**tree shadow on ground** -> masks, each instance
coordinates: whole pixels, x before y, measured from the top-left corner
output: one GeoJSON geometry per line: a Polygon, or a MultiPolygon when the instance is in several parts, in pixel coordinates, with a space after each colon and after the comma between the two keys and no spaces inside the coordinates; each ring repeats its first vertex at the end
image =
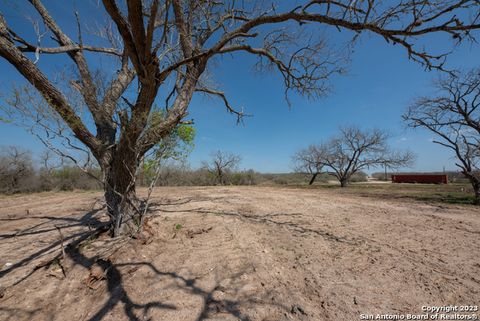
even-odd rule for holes
{"type": "MultiPolygon", "coordinates": [[[[3,220],[43,220],[14,234],[4,234],[0,237],[11,239],[14,243],[18,238],[30,236],[38,236],[44,234],[53,233],[60,228],[64,231],[64,235],[59,239],[52,240],[48,245],[34,251],[10,266],[0,271],[0,278],[5,277],[19,268],[33,265],[31,271],[8,287],[13,288],[28,279],[43,267],[56,260],[71,262],[64,279],[69,277],[68,271],[79,265],[88,271],[95,265],[100,266],[104,273],[104,279],[98,282],[104,282],[108,295],[105,302],[89,317],[87,321],[100,321],[113,311],[116,306],[122,303],[124,316],[131,321],[149,320],[148,315],[152,309],[169,310],[175,310],[179,308],[172,304],[163,303],[159,300],[153,300],[146,303],[135,302],[125,288],[124,276],[122,272],[122,267],[145,267],[152,271],[158,276],[170,278],[177,281],[177,287],[188,294],[201,297],[203,303],[197,316],[192,316],[192,320],[201,321],[218,314],[232,316],[239,320],[250,321],[250,317],[241,311],[242,306],[255,304],[264,305],[277,305],[277,304],[252,298],[234,299],[219,299],[215,297],[215,291],[219,290],[219,282],[210,290],[202,289],[197,283],[198,277],[187,278],[175,272],[162,271],[158,269],[150,262],[141,262],[115,263],[103,255],[86,256],[82,250],[85,243],[92,242],[101,235],[107,233],[108,229],[107,223],[101,220],[99,216],[104,207],[88,211],[80,217],[70,216],[66,217],[36,216],[2,219],[3,220]],[[47,255],[46,263],[34,265],[38,259],[47,255]],[[67,229],[73,227],[87,227],[80,231],[72,231],[67,229]],[[48,223],[54,224],[58,222],[63,223],[49,228],[48,223]]],[[[45,311],[41,309],[27,310],[20,308],[0,307],[0,314],[11,319],[23,319],[27,320],[44,315],[45,311]]],[[[159,204],[159,206],[182,205],[195,201],[189,198],[175,201],[170,201],[159,204]]],[[[279,306],[287,312],[286,307],[279,306]]],[[[235,292],[235,288],[229,290],[235,292]]]]}
{"type": "MultiPolygon", "coordinates": [[[[176,272],[162,271],[157,268],[150,262],[143,261],[141,262],[113,263],[107,259],[95,257],[89,258],[82,254],[79,250],[82,241],[78,240],[70,244],[66,250],[67,256],[77,264],[89,270],[95,264],[99,265],[105,272],[105,280],[108,293],[108,300],[92,316],[88,318],[88,321],[100,321],[112,311],[119,304],[123,303],[124,316],[130,321],[151,320],[153,319],[148,317],[148,313],[152,309],[175,310],[179,309],[176,305],[168,304],[157,301],[151,301],[143,304],[135,302],[130,296],[125,288],[124,282],[121,269],[125,267],[146,267],[156,275],[162,277],[166,277],[178,281],[175,287],[189,294],[200,297],[202,301],[200,312],[192,321],[202,321],[219,314],[223,316],[230,315],[241,321],[251,321],[250,317],[242,311],[242,306],[250,306],[253,304],[264,305],[274,305],[288,312],[288,308],[279,304],[247,297],[243,299],[219,299],[214,296],[216,290],[224,289],[219,285],[221,281],[217,281],[214,287],[210,290],[206,290],[196,284],[200,277],[184,277],[176,272]]],[[[228,292],[234,296],[238,293],[238,289],[228,288],[228,292]]],[[[245,271],[241,271],[230,277],[238,279],[245,271]]],[[[270,296],[269,292],[266,296],[270,296]]]]}
{"type": "Polygon", "coordinates": [[[60,217],[39,215],[35,216],[28,216],[16,218],[0,218],[0,222],[5,221],[39,220],[44,221],[25,229],[12,233],[0,234],[0,240],[2,239],[15,238],[30,235],[34,235],[46,233],[56,230],[59,228],[84,227],[84,226],[89,227],[89,229],[97,228],[99,225],[103,224],[95,215],[105,209],[105,206],[88,211],[80,217],[60,217]],[[52,227],[38,230],[39,227],[54,223],[57,222],[60,224],[56,224],[52,227]],[[72,223],[70,224],[61,224],[63,223],[72,223]]]}
{"type": "MultiPolygon", "coordinates": [[[[176,309],[171,305],[163,304],[159,302],[150,302],[146,304],[137,304],[129,297],[123,285],[122,275],[116,266],[103,258],[97,257],[90,258],[82,254],[81,249],[84,242],[93,240],[103,233],[108,233],[108,223],[102,221],[96,215],[105,209],[105,205],[100,208],[91,210],[79,217],[30,216],[26,217],[1,219],[10,221],[31,220],[41,220],[43,221],[14,234],[2,234],[1,238],[14,238],[14,242],[19,238],[31,235],[38,235],[52,233],[59,229],[65,229],[73,227],[86,227],[86,229],[62,235],[61,239],[56,239],[44,247],[37,250],[8,267],[0,271],[0,278],[4,277],[19,268],[27,266],[40,257],[57,252],[58,254],[49,257],[46,262],[33,266],[29,273],[13,283],[9,288],[13,288],[30,277],[38,270],[57,260],[70,260],[74,264],[68,269],[72,269],[78,264],[89,271],[95,263],[105,271],[105,276],[109,297],[103,307],[98,310],[89,320],[101,320],[121,301],[124,305],[124,311],[129,320],[141,320],[135,314],[135,309],[142,309],[145,313],[151,308],[170,309],[176,309]],[[55,224],[56,222],[65,223],[46,228],[38,229],[49,224],[55,224]]],[[[29,310],[1,307],[0,311],[10,319],[23,318],[30,319],[35,315],[42,313],[42,309],[29,310]]]]}
{"type": "Polygon", "coordinates": [[[176,309],[176,307],[172,305],[162,303],[158,301],[153,301],[143,304],[135,303],[130,297],[125,289],[121,271],[119,269],[119,265],[114,264],[107,259],[103,258],[95,257],[90,258],[81,253],[80,248],[81,242],[75,241],[68,246],[66,253],[71,260],[76,264],[81,266],[88,270],[95,264],[101,267],[105,274],[105,278],[109,297],[106,302],[93,316],[88,319],[90,321],[101,321],[117,304],[122,303],[124,304],[124,312],[128,319],[134,321],[146,320],[147,319],[137,317],[135,310],[142,310],[144,315],[151,309],[176,309]]]}
{"type": "MultiPolygon", "coordinates": [[[[217,281],[214,287],[210,290],[206,290],[196,284],[200,277],[192,277],[190,278],[182,276],[176,272],[171,272],[161,271],[154,266],[151,262],[134,262],[132,263],[123,263],[111,265],[115,268],[126,266],[132,266],[145,267],[156,274],[157,276],[164,277],[177,281],[175,287],[191,295],[198,296],[202,299],[202,304],[200,313],[195,317],[195,321],[201,321],[218,314],[229,315],[243,321],[249,321],[252,319],[241,310],[242,305],[250,305],[254,304],[267,305],[274,305],[287,310],[287,308],[280,305],[265,301],[247,297],[247,298],[235,300],[231,299],[219,299],[214,297],[215,292],[224,288],[220,286],[221,281],[217,281]]],[[[238,295],[238,289],[230,288],[227,290],[234,296],[238,295]]],[[[229,277],[231,278],[239,278],[245,271],[240,271],[229,277]]],[[[91,321],[101,319],[91,318],[91,321]]],[[[134,317],[129,320],[137,320],[134,317]]]]}
{"type": "MultiPolygon", "coordinates": [[[[45,247],[35,251],[7,268],[0,271],[0,279],[13,271],[30,263],[34,260],[52,252],[71,241],[76,240],[76,242],[85,240],[106,227],[107,223],[101,221],[98,217],[94,216],[105,208],[104,206],[100,208],[90,210],[80,217],[62,217],[40,216],[31,216],[27,219],[38,220],[47,220],[40,223],[13,234],[6,234],[0,235],[4,238],[13,238],[13,242],[16,242],[18,238],[31,235],[36,235],[49,233],[54,231],[72,227],[87,227],[88,229],[77,232],[67,235],[61,237],[52,242],[45,247]],[[65,222],[73,222],[73,224],[54,225],[53,227],[40,230],[33,230],[36,228],[56,221],[65,222]]],[[[28,218],[26,217],[21,217],[7,220],[23,220],[28,218]]],[[[29,275],[16,282],[15,285],[26,279],[29,275]]],[[[32,273],[36,270],[34,269],[32,273]]]]}

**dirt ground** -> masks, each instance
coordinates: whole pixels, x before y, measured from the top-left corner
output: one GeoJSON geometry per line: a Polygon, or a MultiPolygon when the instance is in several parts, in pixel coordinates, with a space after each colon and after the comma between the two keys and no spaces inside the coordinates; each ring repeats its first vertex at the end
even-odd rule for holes
{"type": "Polygon", "coordinates": [[[107,219],[99,192],[33,194],[0,198],[0,320],[270,320],[360,320],[360,314],[422,314],[421,306],[480,304],[480,210],[472,206],[438,205],[405,200],[363,197],[333,191],[263,187],[158,188],[154,195],[147,231],[152,237],[138,240],[114,239],[91,233],[107,219]]]}

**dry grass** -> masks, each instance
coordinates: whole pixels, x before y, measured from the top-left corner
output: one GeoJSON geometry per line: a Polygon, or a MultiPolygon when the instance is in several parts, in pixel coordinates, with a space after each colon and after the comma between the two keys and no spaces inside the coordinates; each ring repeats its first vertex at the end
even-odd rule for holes
{"type": "Polygon", "coordinates": [[[370,197],[379,197],[385,199],[407,199],[432,203],[461,204],[473,206],[474,196],[473,190],[471,185],[467,183],[435,184],[393,184],[389,182],[379,182],[377,183],[353,183],[346,188],[342,188],[337,184],[333,183],[329,184],[318,184],[311,186],[298,186],[299,188],[316,189],[325,189],[334,190],[338,193],[342,193],[346,195],[370,197]]]}

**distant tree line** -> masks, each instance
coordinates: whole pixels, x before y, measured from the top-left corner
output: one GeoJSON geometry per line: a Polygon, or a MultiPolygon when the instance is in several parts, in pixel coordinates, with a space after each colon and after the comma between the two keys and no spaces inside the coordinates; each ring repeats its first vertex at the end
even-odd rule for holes
{"type": "Polygon", "coordinates": [[[20,148],[11,146],[0,148],[0,193],[9,194],[23,192],[35,192],[55,190],[94,189],[101,188],[101,184],[92,177],[99,174],[98,169],[92,168],[85,171],[70,163],[66,162],[61,162],[57,163],[49,152],[45,152],[40,157],[40,161],[34,162],[31,152],[20,148]]]}
{"type": "MultiPolygon", "coordinates": [[[[99,169],[94,167],[87,169],[79,167],[70,162],[60,159],[50,152],[45,152],[34,158],[32,152],[15,146],[0,147],[0,194],[6,194],[39,192],[50,191],[99,190],[103,187],[95,177],[101,174],[99,169]]],[[[238,170],[241,158],[236,154],[218,151],[211,154],[210,160],[203,162],[201,168],[193,169],[185,163],[184,158],[180,161],[164,159],[161,166],[156,171],[152,171],[150,165],[147,161],[138,174],[137,182],[138,186],[149,186],[155,178],[155,186],[203,186],[226,185],[289,185],[293,186],[306,184],[308,174],[300,173],[260,173],[253,170],[238,170]]],[[[367,180],[367,174],[360,171],[351,176],[351,182],[361,182],[367,180]]],[[[319,182],[328,183],[333,179],[328,173],[322,173],[315,179],[319,182]]]]}
{"type": "MultiPolygon", "coordinates": [[[[79,167],[68,161],[59,159],[49,152],[45,152],[35,159],[30,151],[14,146],[0,147],[0,194],[7,194],[52,191],[93,190],[103,188],[97,178],[100,174],[100,169],[93,167],[87,169],[79,167]]],[[[202,186],[221,185],[296,184],[305,178],[297,178],[295,174],[264,174],[249,170],[237,170],[240,156],[228,153],[214,152],[210,161],[204,161],[202,167],[198,169],[192,169],[182,161],[164,161],[158,171],[152,171],[149,163],[145,163],[138,175],[137,182],[140,186],[149,186],[154,178],[158,175],[155,186],[202,186]]]]}

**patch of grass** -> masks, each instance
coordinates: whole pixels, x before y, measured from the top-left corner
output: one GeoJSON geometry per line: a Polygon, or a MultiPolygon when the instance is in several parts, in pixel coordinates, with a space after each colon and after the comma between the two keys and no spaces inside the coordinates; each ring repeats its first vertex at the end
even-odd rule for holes
{"type": "Polygon", "coordinates": [[[182,224],[177,224],[179,223],[175,224],[174,228],[177,232],[178,231],[183,228],[182,224]]]}
{"type": "Polygon", "coordinates": [[[420,201],[429,202],[434,202],[450,204],[456,204],[473,205],[474,201],[474,196],[472,188],[467,184],[387,184],[378,184],[382,186],[369,187],[365,186],[357,187],[357,193],[375,195],[383,197],[402,198],[408,198],[420,201]]]}
{"type": "Polygon", "coordinates": [[[438,193],[433,194],[427,194],[411,195],[410,197],[423,201],[434,201],[450,204],[463,204],[470,205],[474,203],[474,195],[467,195],[456,193],[450,193],[446,194],[438,193]]]}
{"type": "Polygon", "coordinates": [[[366,197],[375,197],[397,199],[405,198],[420,201],[427,202],[451,204],[464,205],[474,205],[474,195],[472,187],[467,183],[433,184],[403,184],[381,183],[354,183],[345,188],[341,188],[339,185],[329,184],[319,184],[311,186],[296,186],[299,188],[336,190],[336,192],[366,197]]]}

